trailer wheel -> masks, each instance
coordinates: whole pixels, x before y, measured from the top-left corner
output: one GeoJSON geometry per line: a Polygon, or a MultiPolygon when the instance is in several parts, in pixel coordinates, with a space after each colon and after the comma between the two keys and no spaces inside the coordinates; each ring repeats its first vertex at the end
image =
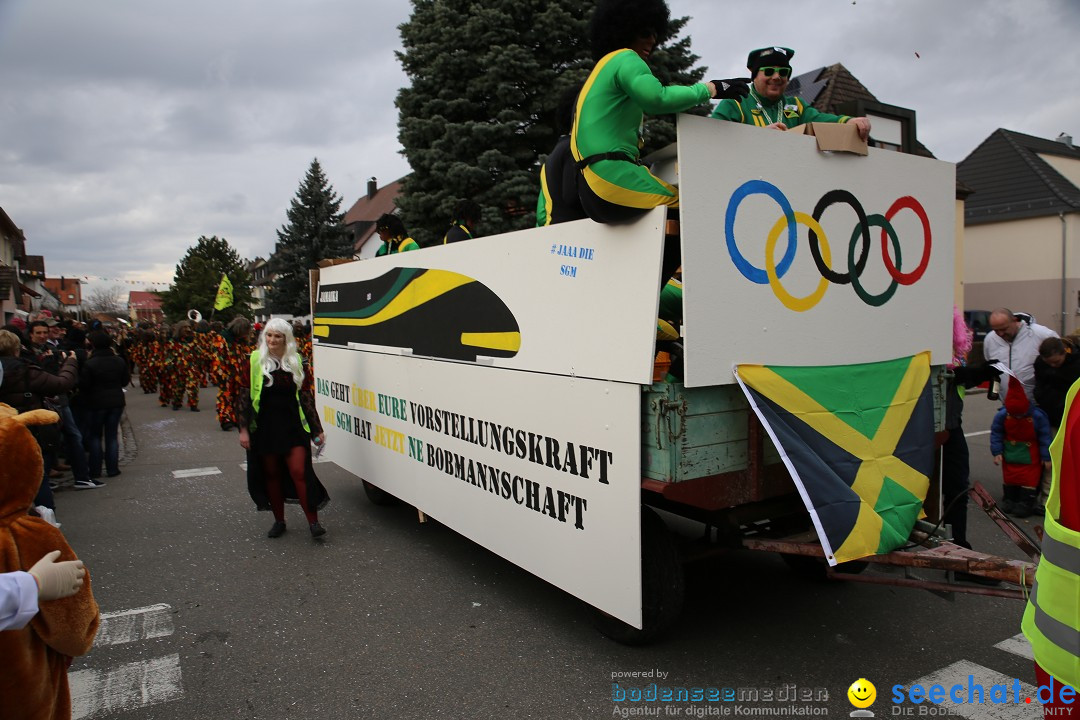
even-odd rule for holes
{"type": "Polygon", "coordinates": [[[617,642],[630,646],[647,644],[658,638],[673,625],[681,613],[685,594],[684,576],[681,557],[674,538],[664,522],[655,511],[648,507],[642,507],[641,517],[642,573],[642,611],[643,627],[639,630],[597,609],[592,608],[592,622],[599,632],[617,642]]]}
{"type": "Polygon", "coordinates": [[[399,503],[398,498],[365,480],[362,480],[364,491],[369,501],[375,505],[380,506],[391,506],[399,503]]]}
{"type": "MultiPolygon", "coordinates": [[[[827,564],[823,558],[803,555],[781,553],[780,556],[792,571],[799,577],[810,580],[824,580],[826,576],[827,564]]],[[[854,560],[838,564],[834,568],[834,572],[845,574],[858,574],[864,571],[870,564],[865,561],[854,560]]]]}

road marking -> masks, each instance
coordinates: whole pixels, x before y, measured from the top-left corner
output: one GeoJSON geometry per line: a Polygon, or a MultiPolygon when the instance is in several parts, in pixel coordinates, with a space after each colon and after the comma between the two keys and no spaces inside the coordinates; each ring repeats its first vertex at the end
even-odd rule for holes
{"type": "Polygon", "coordinates": [[[97,636],[94,642],[95,647],[124,644],[141,640],[168,636],[173,634],[174,630],[170,604],[157,604],[156,605],[111,613],[103,613],[97,636]]]}
{"type": "MultiPolygon", "coordinates": [[[[928,690],[934,685],[941,685],[948,691],[953,685],[961,685],[964,703],[956,703],[950,698],[935,707],[948,708],[955,714],[973,720],[1041,720],[1044,708],[1034,700],[1037,687],[1020,681],[1020,703],[1016,703],[1015,690],[1017,679],[965,660],[961,660],[909,683],[908,689],[917,684],[928,690]],[[992,703],[994,685],[1003,686],[1007,694],[1008,702],[992,703]],[[982,702],[967,702],[969,687],[982,686],[982,702]],[[1023,701],[1028,698],[1034,699],[1029,705],[1023,701]]],[[[976,693],[973,698],[979,699],[976,693]]]]}
{"type": "Polygon", "coordinates": [[[1030,660],[1034,660],[1033,652],[1030,643],[1022,632],[1012,637],[1002,641],[994,645],[995,648],[1023,657],[1030,660]]]}
{"type": "Polygon", "coordinates": [[[167,656],[123,665],[104,671],[86,669],[68,673],[71,695],[73,720],[158,704],[180,699],[183,695],[182,679],[178,653],[167,656]]]}
{"type": "MultiPolygon", "coordinates": [[[[325,457],[312,458],[312,464],[317,464],[322,463],[331,462],[330,459],[324,456],[325,457]]],[[[247,468],[247,462],[239,462],[239,467],[246,472],[247,468]]]]}
{"type": "Polygon", "coordinates": [[[197,468],[182,470],[176,470],[172,472],[174,478],[186,478],[221,474],[220,468],[215,467],[207,467],[203,468],[197,468]]]}
{"type": "Polygon", "coordinates": [[[978,431],[967,433],[965,433],[965,438],[973,437],[978,436],[990,434],[992,432],[989,430],[982,431],[978,431]]]}

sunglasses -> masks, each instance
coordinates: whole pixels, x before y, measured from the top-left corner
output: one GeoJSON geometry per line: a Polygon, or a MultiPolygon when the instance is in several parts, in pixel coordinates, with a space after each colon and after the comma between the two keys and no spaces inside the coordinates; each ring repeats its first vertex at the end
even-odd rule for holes
{"type": "Polygon", "coordinates": [[[762,67],[758,70],[766,77],[772,77],[774,73],[779,75],[782,78],[788,78],[791,74],[791,67],[762,67]]]}

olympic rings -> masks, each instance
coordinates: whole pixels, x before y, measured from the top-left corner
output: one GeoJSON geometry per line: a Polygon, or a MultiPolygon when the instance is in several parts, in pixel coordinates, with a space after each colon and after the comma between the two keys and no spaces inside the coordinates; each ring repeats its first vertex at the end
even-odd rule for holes
{"type": "Polygon", "coordinates": [[[819,303],[830,284],[850,284],[858,297],[867,305],[879,308],[893,297],[899,285],[913,285],[924,275],[928,267],[932,249],[932,235],[928,216],[920,202],[912,196],[899,197],[884,214],[867,215],[860,202],[851,192],[840,189],[830,190],[819,199],[811,215],[794,211],[788,199],[778,187],[764,180],[750,180],[737,187],[729,200],[725,217],[726,246],[733,263],[742,275],[755,284],[768,284],[781,303],[793,311],[804,312],[819,303]],[[776,201],[783,213],[769,232],[765,244],[765,268],[758,267],[749,262],[738,249],[734,234],[735,217],[742,200],[753,194],[764,194],[776,201]],[[859,219],[852,232],[847,251],[847,272],[839,273],[831,268],[831,251],[820,220],[827,209],[838,202],[851,207],[859,219]],[[798,243],[798,224],[807,226],[810,251],[821,280],[811,294],[800,298],[789,293],[780,282],[793,263],[798,243]],[[913,211],[921,223],[923,232],[923,250],[919,264],[910,272],[901,271],[901,247],[899,238],[891,222],[897,213],[905,209],[913,211]],[[884,265],[892,281],[884,291],[875,295],[866,290],[860,280],[868,262],[871,239],[871,227],[881,227],[881,251],[884,265]],[[787,247],[779,263],[774,263],[774,252],[786,224],[787,228],[787,247]],[[889,239],[892,243],[895,263],[889,250],[889,239]],[[856,247],[861,241],[861,249],[856,259],[856,247]]]}
{"type": "Polygon", "coordinates": [[[777,267],[778,276],[782,277],[786,273],[794,259],[798,241],[795,217],[791,206],[785,195],[773,184],[760,180],[750,180],[741,185],[733,194],[728,204],[725,222],[725,232],[727,240],[727,247],[732,260],[744,277],[757,284],[767,284],[769,280],[766,271],[751,264],[739,251],[734,236],[734,221],[739,205],[745,197],[755,194],[764,194],[774,199],[780,206],[788,225],[788,245],[784,255],[777,267]]]}
{"type": "MultiPolygon", "coordinates": [[[[794,297],[781,285],[776,267],[772,261],[777,241],[786,223],[786,218],[780,217],[767,237],[765,250],[766,270],[770,286],[780,302],[793,311],[802,312],[810,309],[819,302],[828,288],[829,280],[823,276],[815,290],[809,295],[803,298],[794,297]]],[[[802,212],[794,212],[796,222],[806,225],[811,233],[817,232],[820,237],[820,252],[827,267],[831,262],[831,252],[824,232],[815,218],[802,212]]]]}

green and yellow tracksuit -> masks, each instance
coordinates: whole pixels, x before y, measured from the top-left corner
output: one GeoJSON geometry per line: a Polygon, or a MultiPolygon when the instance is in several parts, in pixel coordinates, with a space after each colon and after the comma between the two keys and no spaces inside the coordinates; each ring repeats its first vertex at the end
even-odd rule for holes
{"type": "Polygon", "coordinates": [[[455,221],[444,235],[443,245],[470,239],[473,237],[471,232],[466,225],[455,221]]]}
{"type": "Polygon", "coordinates": [[[644,114],[659,115],[684,111],[709,100],[709,90],[703,82],[688,86],[663,86],[640,56],[630,49],[620,49],[606,55],[594,67],[578,98],[570,144],[573,157],[581,171],[579,193],[584,209],[592,219],[602,222],[615,222],[627,219],[659,205],[678,207],[678,190],[654,176],[640,163],[640,130],[644,114]]]}
{"type": "Polygon", "coordinates": [[[739,101],[727,98],[717,104],[710,117],[745,124],[765,127],[781,120],[789,128],[810,122],[844,123],[851,119],[848,115],[836,115],[820,111],[806,104],[801,98],[784,96],[774,102],[769,102],[762,97],[759,107],[759,98],[753,93],[739,101]]]}
{"type": "Polygon", "coordinates": [[[545,160],[540,173],[541,189],[538,196],[537,211],[537,227],[582,219],[588,217],[581,205],[578,190],[578,170],[570,150],[570,135],[565,135],[560,137],[552,151],[545,160]]]}
{"type": "Polygon", "coordinates": [[[376,252],[376,257],[382,256],[395,253],[405,252],[419,249],[418,243],[410,237],[400,237],[396,238],[391,238],[388,242],[384,242],[376,252]]]}

